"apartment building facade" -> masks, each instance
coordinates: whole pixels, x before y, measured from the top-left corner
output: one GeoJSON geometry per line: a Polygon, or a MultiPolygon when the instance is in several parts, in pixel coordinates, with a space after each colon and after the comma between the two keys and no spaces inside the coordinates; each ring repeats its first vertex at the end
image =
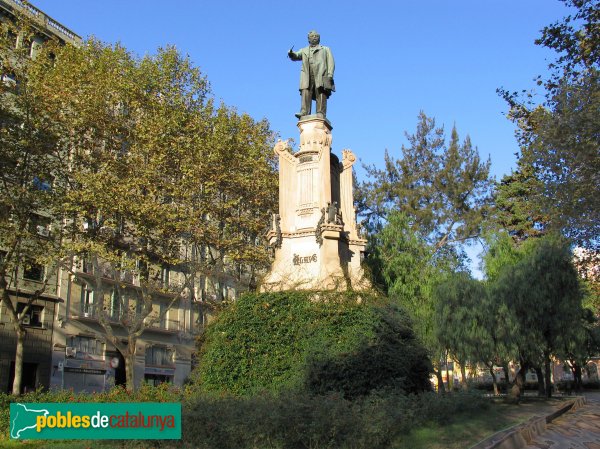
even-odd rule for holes
{"type": "MultiPolygon", "coordinates": [[[[76,391],[102,391],[113,385],[125,384],[125,360],[107,336],[106,328],[101,323],[99,313],[106,313],[113,334],[125,342],[128,334],[125,314],[139,311],[140,280],[127,273],[116,275],[107,271],[102,277],[102,292],[94,288],[95,282],[84,261],[74,260],[71,269],[31,266],[19,271],[19,286],[10,296],[18,313],[23,313],[25,304],[32,293],[47,281],[44,293],[32,303],[22,324],[26,329],[22,392],[42,387],[72,389],[76,391]],[[99,310],[99,295],[103,295],[104,310],[99,310]]],[[[152,313],[148,319],[156,318],[137,339],[135,351],[134,376],[137,386],[143,381],[155,384],[166,382],[182,385],[192,370],[195,339],[210,315],[209,302],[225,298],[233,299],[240,289],[233,277],[222,275],[217,283],[205,276],[199,276],[194,282],[192,288],[181,292],[173,303],[173,296],[157,294],[153,299],[152,313]]],[[[80,45],[82,41],[78,35],[30,4],[19,0],[0,0],[0,20],[11,20],[19,13],[30,18],[37,32],[31,43],[31,57],[35,57],[36,48],[50,38],[57,38],[64,43],[80,45]]],[[[0,390],[11,392],[14,373],[16,339],[14,326],[3,302],[0,306],[0,390]]],[[[47,222],[42,225],[32,224],[34,231],[48,237],[59,229],[59,224],[47,222]]],[[[166,283],[181,283],[181,273],[165,269],[163,276],[166,283]]],[[[16,45],[24,45],[17,39],[16,45]]]]}
{"type": "MultiPolygon", "coordinates": [[[[59,274],[44,266],[34,263],[29,263],[11,272],[9,286],[9,294],[16,312],[23,317],[22,324],[26,331],[23,359],[22,391],[29,391],[41,386],[49,387],[52,370],[52,350],[54,339],[55,315],[62,300],[60,290],[59,274]],[[31,303],[32,294],[44,286],[44,281],[48,282],[42,293],[31,303]]],[[[26,41],[19,35],[14,36],[15,47],[26,49],[30,57],[35,57],[40,46],[49,39],[56,38],[61,42],[76,45],[81,44],[81,39],[78,35],[30,4],[17,0],[0,0],[0,22],[11,21],[18,15],[27,16],[36,30],[32,39],[26,41]]],[[[15,350],[17,343],[16,331],[6,305],[3,301],[0,305],[0,391],[11,391],[15,369],[15,350]]],[[[35,239],[49,238],[52,231],[50,222],[43,216],[42,210],[39,215],[33,214],[28,226],[31,234],[35,239]]],[[[15,83],[11,73],[2,70],[2,83],[7,87],[12,87],[15,83]]],[[[0,248],[0,257],[4,257],[7,253],[4,248],[0,248]]]]}

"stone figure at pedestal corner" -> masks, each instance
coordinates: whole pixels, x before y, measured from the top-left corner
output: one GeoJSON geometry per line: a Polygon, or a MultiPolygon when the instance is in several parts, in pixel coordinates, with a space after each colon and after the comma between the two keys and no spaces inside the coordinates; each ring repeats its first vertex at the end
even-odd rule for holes
{"type": "Polygon", "coordinates": [[[328,47],[320,45],[320,35],[315,31],[310,31],[308,35],[309,46],[303,48],[296,52],[291,48],[288,52],[288,57],[294,61],[302,61],[301,75],[300,78],[301,112],[294,114],[299,119],[304,116],[311,114],[312,105],[312,101],[316,100],[316,107],[317,117],[322,118],[326,118],[327,100],[333,91],[335,91],[335,86],[333,78],[335,66],[333,56],[331,51],[328,47]]]}

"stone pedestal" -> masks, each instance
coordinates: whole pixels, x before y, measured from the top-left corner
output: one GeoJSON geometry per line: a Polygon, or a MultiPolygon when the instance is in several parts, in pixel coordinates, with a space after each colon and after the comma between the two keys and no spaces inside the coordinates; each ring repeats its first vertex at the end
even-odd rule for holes
{"type": "Polygon", "coordinates": [[[294,154],[286,142],[279,141],[273,150],[279,157],[279,214],[274,214],[272,227],[267,236],[275,252],[275,260],[271,269],[264,279],[261,287],[262,291],[277,291],[293,289],[344,290],[350,289],[361,290],[371,286],[364,278],[361,262],[367,242],[358,235],[353,199],[352,167],[357,157],[349,150],[342,150],[342,162],[331,151],[331,124],[325,119],[308,115],[297,124],[300,130],[300,150],[294,154]]]}

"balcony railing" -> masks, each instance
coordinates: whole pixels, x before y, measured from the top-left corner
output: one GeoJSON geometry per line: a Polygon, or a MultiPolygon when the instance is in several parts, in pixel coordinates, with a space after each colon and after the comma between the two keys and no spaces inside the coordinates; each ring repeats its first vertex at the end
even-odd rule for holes
{"type": "Polygon", "coordinates": [[[172,332],[178,332],[181,328],[179,320],[169,319],[165,319],[158,321],[154,322],[151,328],[157,330],[162,330],[172,332]]]}
{"type": "Polygon", "coordinates": [[[82,40],[81,37],[66,27],[31,4],[22,0],[2,0],[0,3],[4,3],[26,13],[31,17],[35,19],[54,33],[62,37],[66,41],[80,44],[82,40]]]}
{"type": "MultiPolygon", "coordinates": [[[[153,323],[149,328],[155,330],[170,332],[178,332],[182,330],[180,321],[175,319],[163,319],[153,323]]],[[[95,304],[81,304],[80,313],[75,317],[79,318],[98,319],[98,312],[95,304]]],[[[121,320],[122,314],[118,311],[108,312],[108,318],[110,321],[117,322],[121,320]]]]}
{"type": "Polygon", "coordinates": [[[96,309],[95,305],[93,304],[82,304],[80,317],[87,318],[97,318],[96,309]]]}

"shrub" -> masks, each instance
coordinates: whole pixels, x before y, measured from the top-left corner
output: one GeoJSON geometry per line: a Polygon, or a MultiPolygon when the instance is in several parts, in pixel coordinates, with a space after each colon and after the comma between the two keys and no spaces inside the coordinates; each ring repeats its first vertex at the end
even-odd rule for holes
{"type": "Polygon", "coordinates": [[[429,378],[430,367],[425,349],[416,341],[407,317],[391,306],[373,308],[369,310],[371,320],[369,324],[374,327],[374,334],[368,343],[351,352],[339,354],[334,357],[316,358],[309,363],[306,384],[310,392],[321,393],[340,391],[348,399],[367,394],[373,390],[389,387],[409,393],[418,393],[431,389],[429,378]]]}
{"type": "Polygon", "coordinates": [[[347,399],[363,395],[374,389],[391,386],[414,392],[429,389],[429,363],[424,349],[417,342],[404,312],[389,305],[379,296],[363,293],[282,292],[246,295],[222,313],[215,322],[208,326],[200,342],[199,364],[192,377],[203,391],[225,392],[236,395],[249,395],[264,391],[277,392],[286,390],[322,393],[340,391],[347,399]]]}
{"type": "Polygon", "coordinates": [[[596,380],[587,380],[583,381],[583,388],[587,390],[587,389],[592,390],[596,390],[600,389],[600,381],[596,380]]]}
{"type": "Polygon", "coordinates": [[[183,435],[183,447],[203,449],[224,449],[267,448],[290,449],[310,447],[319,448],[361,448],[370,449],[387,448],[395,440],[426,422],[445,424],[461,413],[480,412],[490,404],[479,396],[461,393],[441,395],[429,392],[418,395],[407,395],[398,390],[385,389],[353,401],[349,401],[338,394],[310,395],[296,393],[273,395],[267,394],[239,397],[230,396],[220,397],[204,394],[191,401],[184,410],[183,435]]]}
{"type": "MultiPolygon", "coordinates": [[[[183,405],[182,441],[93,441],[89,446],[132,448],[161,447],[179,447],[205,449],[244,449],[267,448],[290,449],[310,447],[319,448],[334,448],[376,449],[389,447],[391,443],[422,424],[429,422],[445,424],[461,413],[478,412],[486,408],[489,403],[479,396],[462,393],[439,395],[430,392],[417,395],[406,395],[403,391],[384,389],[351,401],[336,393],[314,395],[292,392],[275,395],[266,393],[244,397],[203,393],[174,388],[165,384],[158,387],[143,385],[138,392],[130,394],[118,387],[100,394],[74,393],[70,390],[58,391],[37,391],[17,398],[23,402],[108,402],[181,401],[183,405]]],[[[3,438],[8,438],[8,404],[16,398],[9,395],[0,395],[3,438]]]]}

